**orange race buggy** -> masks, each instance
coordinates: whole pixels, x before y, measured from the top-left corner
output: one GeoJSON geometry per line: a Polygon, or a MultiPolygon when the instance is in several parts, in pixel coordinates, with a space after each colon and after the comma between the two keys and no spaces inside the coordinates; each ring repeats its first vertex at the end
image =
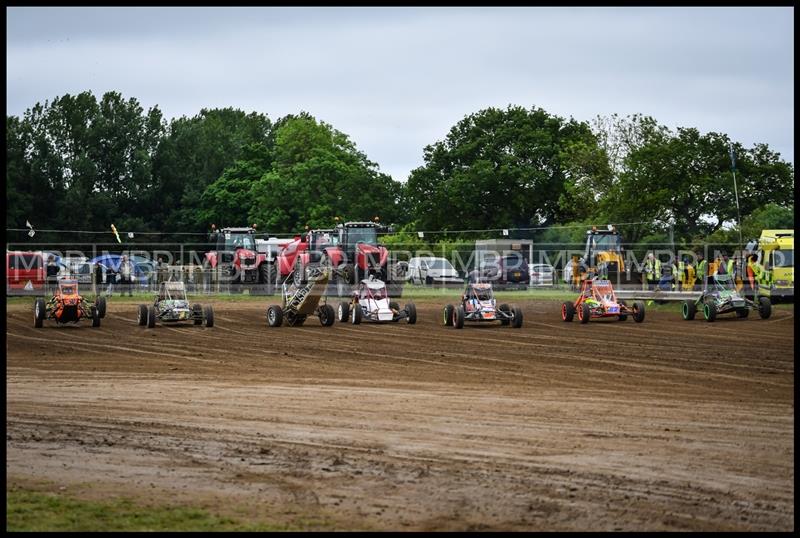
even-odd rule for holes
{"type": "Polygon", "coordinates": [[[83,318],[91,318],[93,327],[99,327],[101,318],[105,316],[106,305],[104,297],[99,297],[94,304],[88,303],[78,292],[78,280],[63,279],[58,282],[58,286],[52,298],[47,302],[42,298],[36,298],[34,305],[34,324],[35,328],[42,328],[44,319],[51,319],[60,324],[70,323],[76,323],[83,318]]]}
{"type": "Polygon", "coordinates": [[[571,322],[576,312],[581,323],[587,323],[592,318],[617,317],[619,321],[625,321],[630,314],[637,323],[644,321],[645,307],[643,302],[636,300],[630,308],[625,302],[617,299],[610,281],[596,278],[583,281],[580,295],[574,303],[570,302],[563,303],[561,308],[562,320],[566,322],[571,322]]]}

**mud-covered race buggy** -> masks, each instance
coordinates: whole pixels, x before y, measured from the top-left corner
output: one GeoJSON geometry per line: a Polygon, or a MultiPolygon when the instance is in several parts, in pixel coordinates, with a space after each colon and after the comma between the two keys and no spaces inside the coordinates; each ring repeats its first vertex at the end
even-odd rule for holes
{"type": "Polygon", "coordinates": [[[400,309],[399,303],[390,300],[385,282],[370,276],[370,278],[361,280],[360,284],[349,302],[341,302],[338,307],[337,317],[340,322],[346,322],[350,320],[352,324],[358,324],[364,321],[383,323],[388,322],[397,322],[403,319],[409,324],[414,324],[416,320],[416,306],[412,303],[406,304],[404,308],[400,309]]]}
{"type": "Polygon", "coordinates": [[[682,316],[684,320],[693,320],[698,310],[702,310],[704,318],[709,322],[713,322],[718,315],[734,312],[738,318],[747,318],[751,310],[757,310],[762,320],[771,317],[771,302],[769,298],[763,296],[759,297],[757,303],[740,294],[737,290],[731,275],[725,274],[723,275],[713,275],[708,277],[703,292],[697,300],[684,301],[682,305],[682,316]]]}
{"type": "Polygon", "coordinates": [[[523,315],[520,308],[506,304],[496,305],[496,301],[491,283],[469,282],[461,298],[461,304],[455,305],[447,304],[443,310],[443,322],[445,326],[451,326],[457,329],[463,328],[465,321],[483,322],[500,321],[501,325],[510,325],[514,328],[521,328],[523,320],[523,315]]]}
{"type": "Polygon", "coordinates": [[[154,328],[157,320],[166,323],[170,323],[193,320],[194,325],[202,325],[204,321],[207,327],[214,327],[214,314],[212,305],[203,306],[199,304],[194,304],[190,306],[186,294],[185,284],[180,281],[167,281],[161,283],[152,305],[138,305],[137,325],[154,328]]]}
{"type": "Polygon", "coordinates": [[[563,302],[561,309],[562,321],[571,322],[576,313],[581,323],[588,323],[591,318],[615,317],[620,321],[625,321],[630,314],[638,324],[645,319],[645,304],[641,301],[636,301],[630,307],[623,301],[617,299],[610,280],[595,278],[583,281],[580,294],[575,302],[563,302]]]}
{"type": "Polygon", "coordinates": [[[282,287],[283,305],[270,305],[266,311],[267,322],[270,327],[279,327],[284,324],[291,326],[302,326],[310,315],[317,316],[323,326],[331,326],[335,320],[335,310],[325,302],[320,303],[331,275],[335,270],[325,267],[309,267],[305,269],[306,283],[298,286],[293,282],[289,284],[285,282],[282,287]]]}
{"type": "Polygon", "coordinates": [[[98,297],[92,305],[78,293],[78,281],[69,279],[60,280],[52,298],[46,302],[44,298],[37,298],[34,303],[34,324],[35,328],[41,328],[45,319],[55,320],[58,324],[75,323],[84,318],[92,319],[92,327],[99,327],[101,318],[105,317],[106,309],[106,301],[104,297],[98,297]]]}

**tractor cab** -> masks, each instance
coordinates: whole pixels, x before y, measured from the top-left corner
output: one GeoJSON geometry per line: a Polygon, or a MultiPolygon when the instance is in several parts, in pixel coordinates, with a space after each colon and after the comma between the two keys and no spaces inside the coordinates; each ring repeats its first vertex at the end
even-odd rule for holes
{"type": "Polygon", "coordinates": [[[361,243],[372,246],[377,246],[378,242],[377,237],[377,233],[380,227],[377,223],[371,222],[348,222],[337,226],[337,243],[347,251],[355,251],[357,245],[361,243]]]}

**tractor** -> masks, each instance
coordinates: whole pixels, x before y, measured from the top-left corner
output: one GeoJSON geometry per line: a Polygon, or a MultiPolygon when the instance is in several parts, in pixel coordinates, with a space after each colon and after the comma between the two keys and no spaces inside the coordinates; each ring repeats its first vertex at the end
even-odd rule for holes
{"type": "Polygon", "coordinates": [[[211,282],[214,290],[228,290],[232,292],[240,292],[245,288],[250,288],[251,295],[255,290],[262,289],[268,294],[272,293],[277,277],[273,250],[268,244],[266,249],[260,247],[256,238],[256,224],[251,227],[227,228],[217,229],[213,223],[209,237],[210,249],[205,255],[205,260],[211,270],[211,282]]]}
{"type": "Polygon", "coordinates": [[[630,314],[636,323],[641,323],[645,317],[645,306],[643,302],[636,300],[630,308],[624,301],[618,299],[609,280],[596,277],[583,281],[580,294],[575,302],[563,302],[561,309],[562,321],[571,322],[577,311],[578,318],[582,324],[588,323],[591,318],[604,318],[613,317],[624,322],[630,314]]]}
{"type": "Polygon", "coordinates": [[[319,317],[321,324],[327,327],[331,326],[335,320],[335,310],[325,302],[319,303],[325,291],[332,272],[330,268],[313,267],[306,270],[307,282],[298,286],[293,282],[284,282],[282,286],[282,305],[272,305],[268,307],[266,314],[267,322],[270,327],[279,327],[284,324],[290,326],[302,326],[310,314],[319,317]]]}
{"type": "Polygon", "coordinates": [[[34,324],[35,328],[41,328],[45,319],[55,320],[57,324],[75,323],[84,318],[91,318],[93,327],[99,327],[101,319],[105,317],[106,309],[106,301],[104,297],[98,297],[93,304],[88,303],[78,292],[78,281],[73,279],[63,279],[58,281],[58,285],[51,299],[45,303],[44,298],[36,298],[34,305],[34,324]]]}
{"type": "Polygon", "coordinates": [[[319,266],[325,248],[335,245],[338,237],[333,233],[334,229],[309,229],[304,236],[297,236],[283,248],[277,256],[276,266],[282,282],[290,281],[297,286],[305,284],[308,280],[307,274],[308,268],[319,266]]]}
{"type": "Polygon", "coordinates": [[[450,304],[446,305],[443,310],[443,322],[445,326],[451,326],[457,329],[463,328],[465,321],[482,322],[500,321],[501,325],[506,326],[510,324],[514,329],[522,326],[523,318],[522,309],[504,303],[497,307],[491,283],[469,281],[461,298],[461,303],[455,306],[450,304]]]}
{"type": "Polygon", "coordinates": [[[404,308],[400,309],[399,303],[390,300],[385,282],[371,277],[361,281],[357,290],[353,292],[350,302],[343,302],[339,304],[337,315],[339,322],[345,322],[350,320],[353,325],[366,321],[381,323],[390,322],[397,322],[403,319],[409,324],[416,324],[416,306],[412,303],[406,304],[404,308]]]}
{"type": "Polygon", "coordinates": [[[172,323],[192,320],[195,326],[202,325],[204,321],[207,327],[214,327],[214,314],[212,305],[203,306],[199,304],[190,305],[186,295],[185,283],[179,281],[167,281],[161,283],[152,305],[138,305],[137,325],[154,328],[157,320],[163,323],[172,323]]]}
{"type": "Polygon", "coordinates": [[[685,321],[693,320],[698,310],[702,310],[704,318],[709,322],[713,322],[718,315],[734,312],[738,318],[747,318],[751,310],[756,310],[762,319],[770,318],[772,309],[770,298],[763,296],[758,297],[758,302],[753,301],[742,295],[737,291],[733,278],[728,274],[717,274],[707,277],[703,291],[698,299],[684,301],[682,305],[682,316],[685,321]]]}
{"type": "Polygon", "coordinates": [[[393,276],[389,270],[389,253],[386,247],[378,245],[377,236],[378,232],[387,228],[378,224],[377,218],[375,222],[347,222],[336,226],[333,231],[332,243],[328,246],[323,248],[320,265],[338,268],[337,279],[339,274],[351,286],[372,275],[390,284],[393,276]]]}

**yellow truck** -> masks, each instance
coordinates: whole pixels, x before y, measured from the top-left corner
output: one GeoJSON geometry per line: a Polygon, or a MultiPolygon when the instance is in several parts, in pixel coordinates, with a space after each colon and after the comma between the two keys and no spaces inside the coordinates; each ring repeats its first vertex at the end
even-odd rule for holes
{"type": "Polygon", "coordinates": [[[758,283],[758,295],[769,297],[772,302],[793,302],[794,294],[793,263],[793,239],[794,231],[790,229],[779,229],[775,230],[763,230],[755,250],[764,269],[762,276],[758,283]]]}

